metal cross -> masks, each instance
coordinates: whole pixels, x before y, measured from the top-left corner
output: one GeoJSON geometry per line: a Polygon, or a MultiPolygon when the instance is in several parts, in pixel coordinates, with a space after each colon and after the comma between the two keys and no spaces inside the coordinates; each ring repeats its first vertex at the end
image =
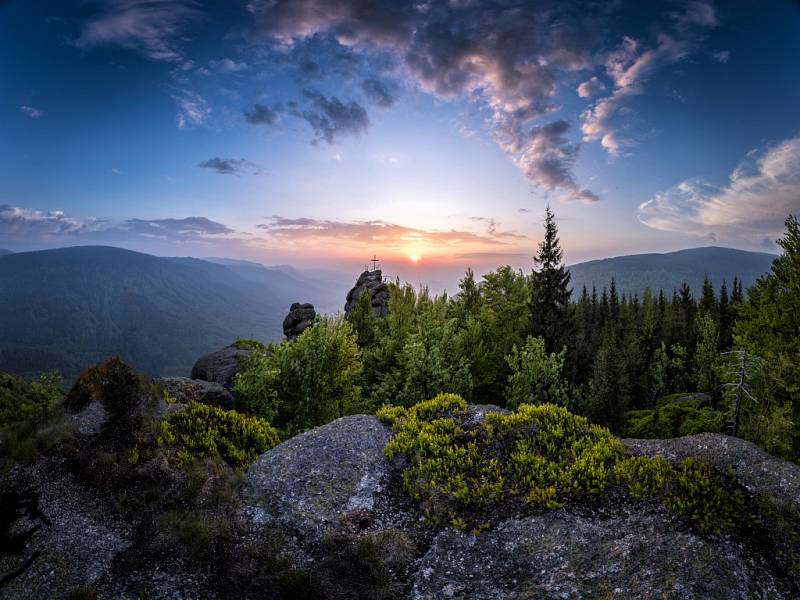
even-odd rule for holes
{"type": "Polygon", "coordinates": [[[377,265],[379,262],[379,258],[378,260],[375,254],[373,255],[373,259],[371,259],[371,261],[373,264],[373,271],[377,270],[377,265]]]}

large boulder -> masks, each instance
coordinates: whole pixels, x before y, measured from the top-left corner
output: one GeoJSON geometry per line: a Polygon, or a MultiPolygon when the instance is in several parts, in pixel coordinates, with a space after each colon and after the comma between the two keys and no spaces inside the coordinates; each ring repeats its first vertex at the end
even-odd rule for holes
{"type": "Polygon", "coordinates": [[[623,515],[610,519],[588,518],[558,511],[518,520],[508,520],[492,531],[477,536],[448,529],[438,535],[421,561],[411,596],[415,599],[519,600],[533,598],[716,598],[737,599],[760,598],[792,598],[790,591],[773,577],[767,567],[751,557],[742,556],[734,543],[721,539],[712,542],[680,529],[674,519],[661,513],[623,515]]]}
{"type": "Polygon", "coordinates": [[[389,311],[389,290],[387,285],[383,281],[382,270],[374,270],[372,271],[364,271],[359,277],[354,287],[348,292],[344,309],[346,315],[357,306],[360,298],[365,293],[369,294],[372,314],[377,317],[385,317],[389,311]]]}
{"type": "Polygon", "coordinates": [[[289,312],[283,322],[283,330],[285,337],[289,340],[295,340],[302,332],[313,324],[316,317],[316,313],[313,304],[307,303],[303,304],[299,303],[293,303],[290,307],[289,312]]]}
{"type": "Polygon", "coordinates": [[[234,344],[217,351],[209,353],[199,358],[195,363],[191,372],[191,379],[197,379],[217,383],[228,389],[232,388],[235,376],[241,369],[241,361],[252,353],[252,348],[238,346],[234,344]]]}
{"type": "Polygon", "coordinates": [[[191,402],[199,402],[227,409],[233,409],[235,402],[233,394],[219,383],[182,377],[158,378],[157,383],[161,384],[170,396],[181,404],[187,404],[191,402]]]}
{"type": "Polygon", "coordinates": [[[251,519],[260,523],[277,521],[299,531],[312,539],[319,539],[326,528],[335,524],[339,516],[358,509],[371,510],[382,489],[387,470],[384,448],[390,437],[390,431],[373,416],[357,415],[344,417],[301,434],[277,446],[263,455],[250,467],[245,476],[241,493],[246,512],[251,519]]]}

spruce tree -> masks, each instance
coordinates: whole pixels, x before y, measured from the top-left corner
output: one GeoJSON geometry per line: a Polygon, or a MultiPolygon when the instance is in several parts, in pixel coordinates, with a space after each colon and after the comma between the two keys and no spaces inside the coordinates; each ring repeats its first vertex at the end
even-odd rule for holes
{"type": "Polygon", "coordinates": [[[566,342],[570,332],[569,319],[571,289],[569,288],[570,274],[565,267],[554,214],[548,205],[545,217],[545,236],[539,247],[539,251],[534,259],[535,267],[532,277],[532,321],[533,335],[543,337],[548,353],[559,352],[566,342]]]}

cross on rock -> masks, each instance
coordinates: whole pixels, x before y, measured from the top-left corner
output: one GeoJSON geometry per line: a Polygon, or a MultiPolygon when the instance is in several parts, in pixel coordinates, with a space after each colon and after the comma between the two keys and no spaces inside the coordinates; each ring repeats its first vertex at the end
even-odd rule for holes
{"type": "Polygon", "coordinates": [[[373,255],[373,259],[371,259],[371,261],[373,264],[373,271],[377,270],[377,266],[379,262],[379,258],[378,260],[375,254],[373,255]]]}

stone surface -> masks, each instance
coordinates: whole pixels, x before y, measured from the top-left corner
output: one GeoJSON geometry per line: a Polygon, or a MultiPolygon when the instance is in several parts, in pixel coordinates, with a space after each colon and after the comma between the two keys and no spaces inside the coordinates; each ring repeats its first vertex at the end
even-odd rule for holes
{"type": "Polygon", "coordinates": [[[8,544],[16,547],[14,552],[0,552],[0,597],[20,599],[65,598],[78,589],[91,585],[110,569],[115,557],[131,545],[131,529],[117,518],[111,502],[107,499],[99,498],[77,483],[59,464],[54,468],[48,461],[43,460],[22,471],[14,472],[0,483],[8,491],[3,494],[3,513],[13,514],[10,531],[22,543],[8,544]]]}
{"type": "Polygon", "coordinates": [[[383,281],[382,270],[375,270],[373,271],[364,271],[359,277],[354,287],[348,292],[344,309],[346,314],[356,307],[362,294],[366,293],[370,294],[370,301],[372,314],[377,317],[385,317],[389,311],[389,290],[387,285],[383,281]]]}
{"type": "Polygon", "coordinates": [[[630,452],[651,457],[662,456],[672,461],[681,460],[688,457],[696,457],[707,461],[719,470],[724,471],[733,468],[739,483],[752,494],[764,493],[800,507],[800,466],[771,456],[752,443],[742,439],[714,433],[704,433],[696,435],[670,439],[654,440],[624,439],[623,443],[630,452]]]}
{"type": "Polygon", "coordinates": [[[260,457],[247,471],[242,488],[242,498],[249,518],[258,522],[276,520],[303,533],[311,538],[319,538],[325,529],[335,523],[338,516],[357,509],[371,509],[382,488],[387,469],[383,450],[390,437],[389,429],[372,416],[356,415],[341,418],[326,425],[303,433],[277,446],[260,457]]]}
{"type": "Polygon", "coordinates": [[[251,354],[252,349],[229,346],[220,350],[202,356],[195,363],[191,372],[191,379],[195,379],[218,383],[229,390],[233,384],[233,379],[241,368],[240,361],[251,354]]]}
{"type": "Polygon", "coordinates": [[[417,600],[447,598],[477,600],[492,600],[612,598],[716,598],[737,599],[760,598],[791,598],[790,592],[772,577],[763,565],[756,564],[725,539],[710,543],[691,533],[680,531],[674,520],[661,513],[628,515],[606,520],[586,518],[563,512],[549,512],[539,516],[507,521],[492,531],[476,536],[451,530],[440,533],[420,563],[411,596],[417,600]]]}
{"type": "Polygon", "coordinates": [[[235,402],[233,394],[219,383],[182,377],[160,378],[155,381],[163,386],[166,390],[178,403],[187,404],[194,401],[212,405],[227,409],[233,409],[235,402]]]}
{"type": "Polygon", "coordinates": [[[303,331],[313,324],[316,317],[316,313],[313,304],[307,303],[303,304],[299,303],[293,303],[290,307],[289,312],[283,322],[283,329],[284,335],[287,339],[292,340],[296,339],[303,331]]]}

